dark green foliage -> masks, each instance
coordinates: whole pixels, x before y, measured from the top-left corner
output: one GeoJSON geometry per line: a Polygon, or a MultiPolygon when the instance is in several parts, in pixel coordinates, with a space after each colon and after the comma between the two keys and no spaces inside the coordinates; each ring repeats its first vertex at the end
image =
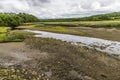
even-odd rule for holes
{"type": "Polygon", "coordinates": [[[0,26],[9,26],[13,29],[23,23],[35,22],[39,21],[39,19],[32,15],[24,13],[14,14],[16,13],[0,13],[0,26]]]}
{"type": "Polygon", "coordinates": [[[40,20],[38,18],[32,15],[24,13],[21,13],[17,15],[21,18],[22,18],[22,22],[24,23],[33,22],[38,22],[40,20]]]}

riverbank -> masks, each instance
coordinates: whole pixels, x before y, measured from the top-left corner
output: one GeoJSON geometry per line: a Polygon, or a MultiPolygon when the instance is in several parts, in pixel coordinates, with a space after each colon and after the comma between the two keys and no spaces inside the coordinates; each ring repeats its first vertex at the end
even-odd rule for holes
{"type": "MultiPolygon", "coordinates": [[[[26,40],[24,41],[26,42],[14,43],[4,43],[0,44],[0,52],[1,62],[5,64],[3,65],[6,66],[5,62],[6,63],[13,63],[11,64],[7,64],[7,66],[12,66],[17,69],[21,71],[23,71],[20,69],[27,69],[26,72],[33,71],[37,71],[35,72],[44,74],[50,78],[50,80],[71,80],[75,79],[92,80],[119,80],[120,70],[120,62],[119,60],[104,53],[99,52],[94,50],[91,50],[87,48],[78,46],[75,46],[69,43],[58,40],[45,38],[30,38],[26,40]]],[[[24,78],[25,79],[27,79],[28,74],[25,78],[25,74],[23,72],[24,78]]],[[[37,80],[38,76],[36,76],[35,80],[37,80]]],[[[0,76],[1,78],[1,73],[0,76]]],[[[19,73],[18,76],[20,75],[19,73]]]]}
{"type": "Polygon", "coordinates": [[[120,36],[119,38],[120,33],[120,29],[114,28],[99,28],[85,27],[80,26],[78,27],[73,27],[63,26],[57,25],[59,26],[54,25],[50,26],[52,25],[44,25],[44,23],[34,23],[30,24],[25,24],[21,26],[17,27],[20,29],[27,29],[36,30],[45,31],[57,33],[69,34],[73,35],[84,36],[98,38],[109,40],[116,41],[120,41],[120,36]]]}
{"type": "Polygon", "coordinates": [[[30,32],[36,34],[35,37],[50,38],[57,39],[63,41],[70,42],[70,43],[75,45],[87,47],[87,48],[99,51],[104,52],[110,55],[114,55],[115,57],[120,58],[120,42],[115,41],[111,41],[98,38],[87,37],[79,36],[72,35],[66,34],[55,33],[43,31],[31,30],[25,30],[23,31],[30,32]]]}
{"type": "MultiPolygon", "coordinates": [[[[71,28],[72,35],[69,35],[69,33],[61,34],[58,32],[62,30],[66,32],[66,27],[61,27],[55,28],[47,27],[47,29],[52,31],[47,32],[41,31],[35,31],[41,28],[37,28],[33,25],[27,25],[22,27],[21,26],[16,30],[14,30],[10,31],[10,34],[17,34],[27,36],[20,42],[4,43],[0,43],[0,65],[4,66],[0,69],[0,77],[3,79],[13,79],[15,78],[10,78],[8,73],[12,73],[10,75],[15,75],[12,77],[17,77],[14,79],[18,79],[18,76],[22,77],[21,80],[23,79],[29,80],[33,78],[35,79],[33,80],[39,80],[44,78],[44,80],[76,80],[74,79],[81,80],[118,80],[120,79],[119,74],[120,76],[120,60],[114,57],[118,57],[119,56],[115,54],[114,56],[109,55],[105,53],[97,51],[96,48],[104,49],[108,49],[109,48],[113,49],[112,51],[117,53],[117,52],[113,50],[119,50],[119,42],[113,42],[101,39],[99,39],[88,37],[86,40],[86,37],[80,36],[81,34],[76,38],[70,36],[74,36],[77,35],[72,33],[80,32],[79,31],[79,30],[88,34],[89,33],[90,35],[90,31],[91,33],[95,33],[91,31],[98,31],[99,34],[103,30],[106,34],[107,32],[106,31],[115,33],[120,31],[115,29],[116,30],[97,28],[98,29],[80,27],[76,27],[72,29],[72,27],[69,27],[69,31],[71,28]],[[95,47],[92,50],[88,48],[84,47],[80,45],[72,45],[75,44],[75,43],[85,45],[87,41],[87,45],[90,46],[95,47]],[[41,32],[45,33],[46,38],[37,38],[31,36],[35,35],[37,37],[44,37],[44,36],[41,32]],[[58,35],[57,36],[55,32],[52,34],[52,38],[55,38],[55,39],[51,39],[51,34],[52,33],[49,33],[54,31],[59,31],[56,33],[60,34],[58,35]],[[32,31],[31,32],[27,32],[21,29],[32,29],[32,31]],[[57,39],[55,37],[62,39],[64,41],[59,40],[55,40],[57,39]],[[96,41],[92,43],[94,44],[89,44],[92,41],[96,41]],[[68,43],[70,41],[73,42],[73,44],[68,43]],[[25,69],[24,73],[21,71],[25,69]],[[103,46],[101,48],[100,44],[101,45],[103,46]],[[36,32],[34,33],[30,33],[32,32],[36,32]],[[69,40],[69,41],[65,41],[68,40],[69,40]],[[80,41],[82,40],[83,42],[80,41]],[[110,43],[111,45],[108,44],[110,43]],[[98,45],[100,46],[95,46],[98,45]],[[88,33],[87,32],[88,29],[88,33]]],[[[21,37],[16,37],[14,38],[18,39],[21,37]]],[[[116,37],[117,36],[116,34],[115,39],[118,40],[116,37]]],[[[99,37],[97,33],[95,34],[99,37]]],[[[108,34],[105,35],[108,36],[108,34]]]]}
{"type": "Polygon", "coordinates": [[[42,68],[42,70],[46,70],[48,72],[52,72],[52,80],[72,80],[76,79],[81,80],[79,79],[88,80],[119,80],[120,71],[120,61],[104,53],[103,53],[83,47],[72,45],[69,43],[58,40],[47,38],[31,38],[27,40],[26,41],[27,45],[29,45],[29,47],[35,49],[40,50],[40,52],[46,52],[48,53],[46,58],[41,58],[41,59],[38,57],[35,59],[39,61],[38,62],[37,68],[41,68],[39,66],[43,67],[42,68]]]}

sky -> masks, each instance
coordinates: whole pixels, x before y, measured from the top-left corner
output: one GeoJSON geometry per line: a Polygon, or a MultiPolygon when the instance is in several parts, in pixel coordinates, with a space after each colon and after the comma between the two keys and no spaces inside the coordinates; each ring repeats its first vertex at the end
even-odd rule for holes
{"type": "Polygon", "coordinates": [[[120,0],[0,0],[0,12],[7,12],[20,13],[20,12],[33,14],[34,15],[40,18],[65,18],[78,17],[82,17],[94,15],[99,14],[114,12],[116,12],[120,11],[120,0]]]}

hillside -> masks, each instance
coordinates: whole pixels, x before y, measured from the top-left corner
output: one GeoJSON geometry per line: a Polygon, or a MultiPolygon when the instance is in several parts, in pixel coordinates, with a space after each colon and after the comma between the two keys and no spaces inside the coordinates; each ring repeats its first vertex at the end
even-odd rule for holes
{"type": "Polygon", "coordinates": [[[88,17],[78,18],[71,18],[57,19],[44,19],[40,21],[42,21],[51,22],[49,21],[53,22],[52,21],[56,22],[61,21],[59,22],[64,22],[68,21],[66,22],[70,21],[68,22],[77,21],[97,21],[110,20],[120,20],[120,12],[114,12],[112,13],[104,14],[96,15],[88,17]]]}

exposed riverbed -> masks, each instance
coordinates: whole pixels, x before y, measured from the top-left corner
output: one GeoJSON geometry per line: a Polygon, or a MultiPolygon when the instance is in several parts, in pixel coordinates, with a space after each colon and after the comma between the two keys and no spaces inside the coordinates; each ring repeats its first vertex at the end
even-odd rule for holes
{"type": "Polygon", "coordinates": [[[89,48],[95,49],[102,52],[107,52],[105,53],[117,55],[119,56],[120,54],[120,42],[107,40],[96,38],[88,37],[78,36],[66,34],[62,34],[49,32],[42,31],[32,30],[23,30],[29,32],[36,33],[35,37],[51,38],[58,39],[64,41],[71,42],[71,43],[76,45],[85,46],[89,48]]]}

